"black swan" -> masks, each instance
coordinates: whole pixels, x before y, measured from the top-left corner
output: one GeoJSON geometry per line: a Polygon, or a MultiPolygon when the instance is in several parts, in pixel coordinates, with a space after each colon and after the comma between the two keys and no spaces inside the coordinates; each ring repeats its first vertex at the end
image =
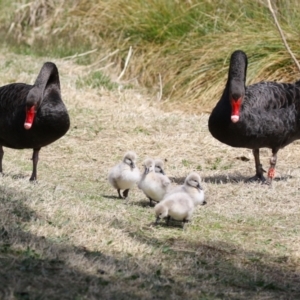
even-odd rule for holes
{"type": "Polygon", "coordinates": [[[300,138],[300,80],[294,83],[260,82],[246,87],[245,85],[247,66],[247,55],[242,51],[237,49],[231,56],[227,83],[222,96],[210,115],[208,123],[209,130],[214,137],[221,142],[234,147],[239,147],[252,149],[255,161],[256,175],[249,179],[265,182],[263,174],[264,171],[260,162],[259,153],[259,149],[263,147],[272,148],[272,154],[268,174],[267,183],[271,183],[275,175],[275,168],[277,157],[277,152],[282,148],[294,141],[300,138]]]}
{"type": "Polygon", "coordinates": [[[30,85],[23,83],[16,83],[10,84],[0,87],[0,172],[2,172],[3,146],[15,149],[33,148],[33,169],[30,181],[37,180],[37,169],[38,157],[41,147],[48,145],[61,137],[68,131],[70,124],[69,116],[66,108],[61,98],[59,75],[58,70],[55,64],[51,62],[46,62],[43,66],[34,84],[30,85]]]}

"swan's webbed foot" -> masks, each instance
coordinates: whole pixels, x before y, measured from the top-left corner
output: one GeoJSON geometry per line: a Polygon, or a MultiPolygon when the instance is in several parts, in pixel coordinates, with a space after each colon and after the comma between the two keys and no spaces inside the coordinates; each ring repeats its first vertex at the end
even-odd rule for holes
{"type": "Polygon", "coordinates": [[[262,175],[264,174],[256,174],[256,175],[246,180],[247,184],[249,181],[250,183],[254,182],[263,183],[263,184],[267,182],[266,178],[262,175]]]}
{"type": "Polygon", "coordinates": [[[248,182],[257,182],[264,183],[266,182],[266,178],[262,174],[267,172],[263,169],[261,162],[260,164],[259,153],[259,149],[254,149],[252,150],[254,157],[255,161],[256,175],[252,177],[245,181],[248,182]]]}
{"type": "Polygon", "coordinates": [[[247,180],[247,182],[260,182],[267,185],[271,185],[272,181],[275,176],[275,169],[277,158],[277,153],[279,149],[273,147],[272,151],[272,155],[270,161],[270,166],[267,175],[267,180],[262,174],[267,172],[262,168],[259,157],[259,149],[252,149],[255,161],[256,171],[256,175],[247,180]]]}

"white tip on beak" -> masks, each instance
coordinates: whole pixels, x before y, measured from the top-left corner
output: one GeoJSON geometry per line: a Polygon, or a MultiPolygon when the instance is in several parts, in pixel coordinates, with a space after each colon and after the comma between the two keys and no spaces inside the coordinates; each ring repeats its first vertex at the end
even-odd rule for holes
{"type": "Polygon", "coordinates": [[[24,123],[24,128],[27,130],[31,128],[32,124],[30,123],[24,123]]]}
{"type": "Polygon", "coordinates": [[[239,120],[239,116],[237,115],[233,115],[231,116],[231,120],[233,123],[237,123],[239,120]]]}

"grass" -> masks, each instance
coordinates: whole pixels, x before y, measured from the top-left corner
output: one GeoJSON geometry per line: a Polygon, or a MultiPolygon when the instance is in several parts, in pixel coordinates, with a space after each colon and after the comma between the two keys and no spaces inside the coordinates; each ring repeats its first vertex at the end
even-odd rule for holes
{"type": "MultiPolygon", "coordinates": [[[[43,56],[62,57],[72,57],[77,63],[93,66],[92,70],[103,68],[109,72],[121,73],[131,46],[133,50],[124,77],[127,82],[145,87],[155,95],[162,89],[162,97],[165,109],[171,110],[178,109],[192,113],[210,111],[216,101],[220,96],[226,80],[229,55],[236,49],[243,49],[249,56],[248,84],[263,80],[293,81],[299,78],[298,71],[284,47],[267,6],[267,1],[258,0],[228,1],[218,0],[213,2],[208,0],[174,1],[168,0],[162,1],[154,0],[148,1],[132,0],[92,1],[80,0],[76,2],[53,0],[49,1],[35,0],[25,4],[21,1],[14,2],[2,0],[0,17],[1,23],[0,29],[4,38],[3,42],[18,53],[43,56]]],[[[292,51],[299,57],[298,49],[299,5],[298,0],[280,1],[273,3],[278,18],[292,51]]]]}
{"type": "Polygon", "coordinates": [[[106,89],[110,90],[114,90],[118,88],[118,84],[114,82],[111,81],[110,77],[104,74],[100,71],[96,71],[96,72],[91,73],[84,77],[77,80],[76,85],[77,88],[80,88],[88,86],[92,88],[99,88],[103,87],[106,89]]]}
{"type": "MultiPolygon", "coordinates": [[[[207,115],[199,113],[209,111],[219,98],[226,79],[229,55],[234,49],[243,48],[249,56],[248,83],[263,80],[295,81],[298,74],[282,44],[265,2],[261,1],[152,1],[84,1],[48,1],[14,2],[2,0],[0,17],[4,48],[0,50],[0,85],[13,82],[33,83],[43,62],[47,60],[56,61],[60,71],[63,98],[70,112],[71,128],[65,137],[41,151],[38,170],[39,182],[33,185],[28,182],[31,171],[31,150],[14,150],[5,148],[4,175],[0,180],[0,299],[292,299],[300,298],[299,271],[299,188],[298,141],[279,152],[276,180],[271,188],[255,184],[245,184],[243,180],[254,175],[254,163],[250,150],[229,148],[213,139],[207,131],[207,115]],[[178,226],[150,226],[155,218],[146,198],[137,188],[130,191],[129,202],[116,199],[117,192],[109,186],[106,178],[108,170],[119,161],[127,150],[135,150],[139,156],[138,166],[148,155],[166,160],[166,173],[176,182],[181,182],[193,169],[201,174],[208,204],[198,209],[191,223],[183,230],[178,226]],[[124,68],[129,46],[133,49],[124,77],[118,81],[118,76],[124,68]],[[163,101],[158,101],[160,76],[162,80],[163,101]]],[[[299,21],[297,0],[276,1],[278,17],[294,53],[299,57],[297,50],[299,21]]],[[[264,150],[261,155],[266,168],[269,161],[270,151],[264,150]]]]}
{"type": "MultiPolygon", "coordinates": [[[[222,144],[212,138],[207,129],[207,114],[189,115],[179,111],[170,113],[162,110],[162,104],[139,88],[111,90],[104,86],[95,89],[88,85],[77,88],[77,81],[88,74],[90,67],[76,64],[71,60],[56,59],[49,57],[34,57],[11,53],[3,48],[0,52],[0,85],[13,81],[32,83],[43,62],[50,59],[57,64],[60,72],[63,99],[69,110],[71,118],[71,128],[63,138],[41,150],[38,171],[39,180],[36,185],[29,182],[31,171],[31,150],[16,150],[5,148],[3,165],[4,175],[0,180],[0,299],[236,299],[296,299],[300,297],[299,273],[300,269],[299,230],[300,171],[298,162],[299,142],[295,143],[278,152],[277,177],[271,188],[257,184],[246,184],[243,180],[254,174],[254,162],[250,150],[232,148],[222,144]],[[129,202],[116,199],[117,193],[107,182],[107,174],[110,168],[119,161],[127,150],[135,150],[139,157],[138,167],[146,157],[161,157],[165,162],[167,176],[180,183],[190,171],[196,170],[201,174],[208,204],[198,208],[191,223],[183,230],[177,226],[150,226],[155,219],[153,209],[149,207],[147,198],[136,188],[129,192],[129,202]]],[[[269,162],[270,151],[264,149],[261,153],[263,163],[266,168],[269,162]]]]}

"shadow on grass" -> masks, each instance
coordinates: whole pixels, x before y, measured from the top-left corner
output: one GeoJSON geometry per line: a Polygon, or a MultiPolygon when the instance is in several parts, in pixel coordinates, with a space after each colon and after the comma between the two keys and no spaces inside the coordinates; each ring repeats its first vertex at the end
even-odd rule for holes
{"type": "Polygon", "coordinates": [[[141,299],[144,295],[139,293],[138,288],[132,282],[141,277],[146,278],[147,274],[136,275],[136,265],[132,265],[124,260],[105,255],[100,252],[92,252],[87,249],[52,241],[43,236],[38,236],[24,230],[28,221],[49,222],[25,205],[30,196],[10,188],[0,187],[0,299],[122,299],[141,299]]]}
{"type": "MultiPolygon", "coordinates": [[[[250,178],[237,174],[239,175],[236,174],[232,175],[225,175],[205,176],[201,176],[203,181],[208,183],[219,184],[237,183],[241,182],[245,182],[250,178]]],[[[180,185],[184,184],[185,178],[187,177],[170,177],[170,179],[172,182],[177,184],[180,185]]]]}
{"type": "Polygon", "coordinates": [[[144,199],[142,199],[138,201],[129,201],[128,205],[129,204],[130,205],[134,205],[146,208],[153,208],[157,202],[153,201],[152,203],[154,204],[150,205],[150,200],[148,199],[142,198],[144,199]]]}
{"type": "Polygon", "coordinates": [[[11,189],[0,187],[0,299],[187,299],[296,299],[300,297],[300,276],[287,265],[288,257],[271,257],[267,254],[241,250],[233,245],[217,242],[211,243],[191,242],[182,238],[170,238],[162,241],[150,231],[148,235],[139,230],[135,231],[124,228],[130,236],[140,242],[150,245],[156,249],[161,250],[161,257],[154,257],[148,254],[142,260],[125,253],[118,256],[110,256],[101,252],[91,251],[83,247],[76,247],[66,243],[50,240],[43,236],[37,236],[25,230],[27,222],[48,222],[45,218],[26,206],[26,202],[30,195],[11,189]],[[170,264],[175,264],[176,268],[169,268],[170,264]]]}
{"type": "Polygon", "coordinates": [[[104,198],[108,199],[121,200],[126,200],[122,198],[121,198],[118,196],[110,195],[102,194],[101,196],[104,198]]]}
{"type": "Polygon", "coordinates": [[[15,174],[10,176],[14,179],[24,179],[28,178],[29,181],[30,176],[20,173],[19,174],[15,174]]]}
{"type": "MultiPolygon", "coordinates": [[[[241,175],[239,174],[232,174],[230,175],[224,175],[206,176],[202,176],[202,179],[204,182],[216,184],[223,184],[234,183],[245,182],[250,178],[241,175]]],[[[170,177],[170,179],[172,182],[177,184],[180,185],[184,184],[185,178],[187,177],[170,177]]]]}
{"type": "MultiPolygon", "coordinates": [[[[153,237],[149,238],[139,235],[135,232],[133,236],[141,242],[147,243],[161,249],[162,253],[168,253],[170,257],[170,264],[173,261],[180,261],[181,268],[177,270],[176,278],[186,278],[188,284],[184,285],[178,281],[174,280],[179,289],[188,287],[190,291],[194,291],[195,295],[200,290],[204,296],[203,298],[199,294],[199,299],[300,299],[300,275],[297,263],[291,264],[289,256],[280,256],[274,257],[267,253],[252,251],[246,251],[233,244],[220,241],[193,242],[182,238],[170,238],[165,240],[161,240],[153,237]]],[[[164,275],[168,277],[173,275],[166,271],[164,275]]],[[[180,230],[173,226],[172,230],[180,230]]],[[[165,230],[165,223],[162,229],[165,230]]]]}
{"type": "Polygon", "coordinates": [[[9,173],[0,173],[1,176],[4,177],[10,177],[14,179],[24,179],[28,178],[29,181],[30,176],[28,175],[26,175],[22,173],[13,174],[9,173]]]}
{"type": "Polygon", "coordinates": [[[202,180],[207,183],[220,184],[226,184],[230,183],[230,184],[234,183],[238,183],[242,182],[246,183],[249,178],[250,177],[246,177],[239,174],[232,174],[228,175],[223,175],[207,176],[203,177],[202,180]]]}

